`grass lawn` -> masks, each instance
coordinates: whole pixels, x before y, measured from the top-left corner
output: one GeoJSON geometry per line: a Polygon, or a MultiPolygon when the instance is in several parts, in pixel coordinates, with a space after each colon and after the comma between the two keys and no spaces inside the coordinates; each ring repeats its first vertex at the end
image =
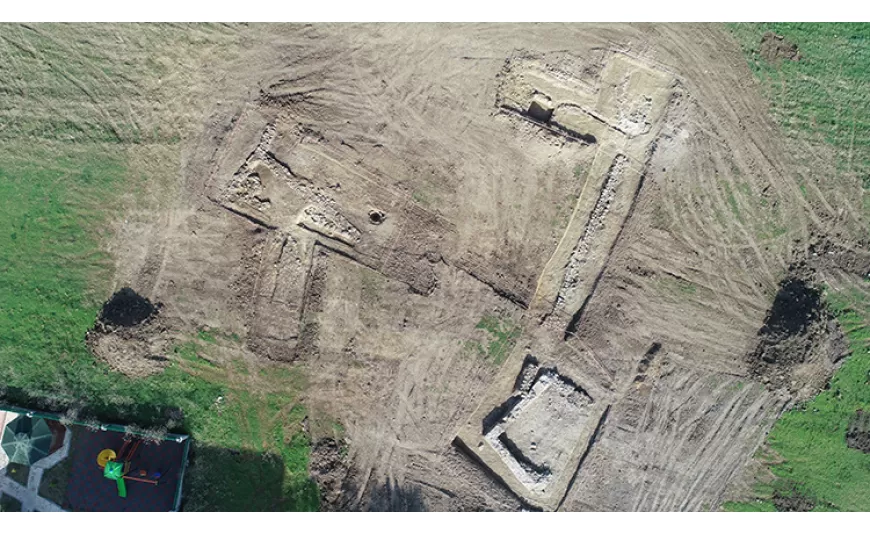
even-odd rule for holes
{"type": "MultiPolygon", "coordinates": [[[[788,137],[812,144],[823,144],[834,151],[833,169],[820,169],[807,159],[807,176],[797,177],[802,183],[808,180],[851,180],[864,186],[863,207],[865,216],[870,216],[870,111],[870,25],[862,23],[746,23],[728,25],[745,52],[750,68],[762,84],[762,88],[770,103],[770,110],[788,137]],[[801,56],[801,60],[769,63],[757,52],[763,33],[771,31],[798,45],[801,56]]],[[[812,157],[797,150],[791,155],[798,160],[812,157]]]]}
{"type": "Polygon", "coordinates": [[[0,512],[21,512],[21,502],[6,494],[2,494],[0,497],[0,512]]]}
{"type": "Polygon", "coordinates": [[[468,340],[463,343],[463,348],[466,353],[473,354],[483,357],[496,366],[500,366],[510,354],[522,331],[521,327],[514,325],[513,321],[509,318],[491,314],[486,314],[474,327],[484,333],[485,340],[468,340]]]}
{"type": "MultiPolygon", "coordinates": [[[[113,220],[123,215],[123,198],[167,177],[154,170],[175,169],[168,181],[177,188],[182,141],[199,118],[189,112],[196,95],[189,95],[198,66],[230,56],[240,44],[236,33],[214,26],[109,26],[3,25],[0,32],[0,166],[0,373],[6,402],[55,410],[82,405],[84,416],[143,426],[163,424],[169,412],[183,413],[182,429],[194,436],[193,463],[185,484],[186,506],[191,509],[238,509],[313,510],[319,507],[318,491],[307,475],[309,441],[300,424],[306,409],[296,400],[305,382],[296,372],[280,367],[250,371],[243,363],[205,369],[196,355],[207,353],[218,339],[191,333],[191,341],[177,349],[173,362],[162,374],[139,380],[128,379],[95,360],[85,347],[84,336],[111,290],[112,260],[103,250],[113,220]],[[269,482],[239,483],[261,472],[268,464],[269,482]],[[157,154],[161,163],[142,168],[142,154],[157,154]]],[[[238,336],[228,335],[227,343],[240,343],[238,336]]]]}
{"type": "Polygon", "coordinates": [[[6,471],[6,477],[15,481],[25,487],[27,487],[28,479],[30,470],[29,466],[16,464],[8,464],[6,471]]]}

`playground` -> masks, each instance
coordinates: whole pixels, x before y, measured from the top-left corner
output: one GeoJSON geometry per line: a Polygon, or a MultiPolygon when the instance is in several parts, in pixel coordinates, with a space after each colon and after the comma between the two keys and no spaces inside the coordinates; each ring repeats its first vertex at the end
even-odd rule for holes
{"type": "Polygon", "coordinates": [[[5,435],[2,455],[6,465],[0,473],[3,494],[21,503],[21,511],[130,511],[141,512],[178,511],[189,443],[187,436],[170,434],[160,438],[145,439],[122,426],[64,421],[60,422],[58,416],[7,408],[6,418],[20,422],[14,431],[9,422],[2,426],[5,435]],[[60,433],[59,445],[48,456],[36,449],[37,440],[50,441],[47,430],[41,431],[47,435],[34,437],[21,432],[21,422],[27,422],[26,429],[39,429],[50,426],[52,434],[60,433]],[[15,480],[12,474],[25,468],[30,472],[26,485],[15,480]]]}
{"type": "Polygon", "coordinates": [[[123,434],[112,432],[86,432],[78,432],[73,458],[71,474],[66,492],[66,500],[72,511],[113,511],[120,512],[133,511],[142,512],[175,510],[184,454],[184,443],[165,441],[157,443],[134,440],[125,441],[123,434]],[[100,456],[103,451],[113,451],[115,458],[105,463],[101,461],[106,455],[100,456]]]}

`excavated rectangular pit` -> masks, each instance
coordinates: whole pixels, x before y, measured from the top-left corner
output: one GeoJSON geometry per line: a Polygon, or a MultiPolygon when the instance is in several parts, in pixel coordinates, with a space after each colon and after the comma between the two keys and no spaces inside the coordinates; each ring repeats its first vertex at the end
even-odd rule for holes
{"type": "Polygon", "coordinates": [[[516,477],[529,489],[545,492],[553,477],[554,469],[559,470],[568,460],[578,441],[581,437],[592,413],[591,407],[593,400],[587,393],[567,379],[559,375],[555,369],[541,369],[528,389],[521,391],[511,399],[518,399],[485,434],[486,440],[499,454],[516,477]]]}
{"type": "Polygon", "coordinates": [[[556,373],[552,371],[540,376],[530,391],[530,401],[510,414],[504,428],[504,436],[534,465],[545,468],[563,463],[573,445],[577,441],[588,418],[590,412],[587,408],[593,401],[583,390],[578,388],[556,373]]]}
{"type": "Polygon", "coordinates": [[[544,367],[532,356],[527,356],[513,382],[513,390],[506,400],[478,419],[482,424],[476,439],[468,428],[457,436],[474,455],[519,496],[531,504],[552,509],[564,493],[582,454],[585,450],[606,406],[596,401],[590,393],[562,374],[554,366],[544,367]],[[476,440],[476,447],[470,447],[472,440],[476,440]]]}

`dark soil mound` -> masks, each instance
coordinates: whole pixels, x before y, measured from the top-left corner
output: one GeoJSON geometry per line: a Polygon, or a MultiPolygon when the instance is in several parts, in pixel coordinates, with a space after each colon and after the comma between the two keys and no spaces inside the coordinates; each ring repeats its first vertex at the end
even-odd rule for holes
{"type": "Polygon", "coordinates": [[[805,333],[810,325],[819,319],[822,306],[820,291],[807,285],[804,281],[799,279],[790,278],[780,282],[780,287],[763,326],[759,332],[760,335],[772,341],[778,341],[788,337],[805,333]]]}
{"type": "Polygon", "coordinates": [[[154,315],[158,310],[158,306],[153,305],[148,299],[139,295],[129,287],[125,287],[114,294],[104,305],[100,314],[99,321],[104,324],[113,326],[128,327],[134,326],[142,323],[154,315]]]}
{"type": "Polygon", "coordinates": [[[870,413],[865,412],[858,410],[850,422],[846,437],[847,446],[851,448],[859,450],[865,453],[870,453],[870,413]]]}
{"type": "Polygon", "coordinates": [[[759,52],[766,61],[773,63],[784,60],[799,61],[801,58],[797,45],[787,40],[783,37],[772,32],[766,32],[762,38],[760,45],[759,52]]]}
{"type": "Polygon", "coordinates": [[[773,504],[777,511],[784,512],[804,512],[812,510],[816,505],[816,501],[809,495],[795,484],[786,484],[774,491],[773,504]]]}
{"type": "Polygon", "coordinates": [[[346,454],[343,450],[346,445],[341,441],[337,441],[331,438],[325,438],[318,441],[312,448],[310,457],[309,468],[312,477],[319,486],[321,497],[321,506],[324,511],[338,511],[346,509],[348,505],[346,497],[355,492],[347,492],[348,474],[348,466],[346,454]]]}
{"type": "Polygon", "coordinates": [[[845,339],[836,320],[828,311],[823,300],[821,291],[806,281],[812,279],[812,272],[802,264],[792,267],[788,276],[780,282],[778,292],[761,328],[758,332],[758,345],[748,356],[750,374],[773,389],[787,387],[794,392],[822,386],[811,382],[822,380],[846,351],[845,339]],[[804,366],[801,377],[797,379],[793,372],[796,367],[808,363],[809,367],[804,366]]]}

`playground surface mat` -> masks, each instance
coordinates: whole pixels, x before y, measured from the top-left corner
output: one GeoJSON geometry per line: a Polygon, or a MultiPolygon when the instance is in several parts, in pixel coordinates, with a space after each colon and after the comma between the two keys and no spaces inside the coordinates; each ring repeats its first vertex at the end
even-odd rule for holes
{"type": "Polygon", "coordinates": [[[174,511],[176,503],[176,496],[184,451],[184,444],[170,441],[156,443],[142,442],[134,457],[130,474],[135,475],[139,468],[149,472],[160,471],[162,475],[157,485],[126,480],[127,497],[119,497],[116,483],[103,477],[103,471],[97,464],[97,456],[104,448],[119,451],[124,442],[124,435],[116,432],[79,430],[76,435],[72,467],[66,494],[66,502],[72,511],[147,512],[174,511]]]}

